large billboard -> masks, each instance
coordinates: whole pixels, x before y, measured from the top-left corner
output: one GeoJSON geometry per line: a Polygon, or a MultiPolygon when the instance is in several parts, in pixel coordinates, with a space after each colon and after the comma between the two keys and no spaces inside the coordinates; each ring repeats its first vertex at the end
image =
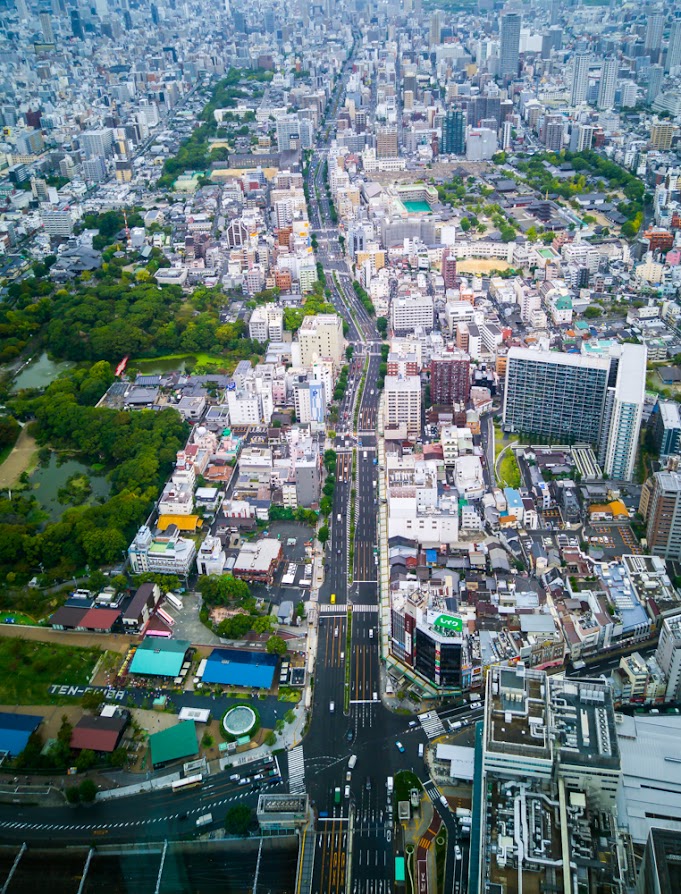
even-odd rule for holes
{"type": "Polygon", "coordinates": [[[429,609],[427,612],[427,623],[440,632],[444,634],[463,634],[463,622],[462,618],[456,615],[436,611],[429,609]]]}

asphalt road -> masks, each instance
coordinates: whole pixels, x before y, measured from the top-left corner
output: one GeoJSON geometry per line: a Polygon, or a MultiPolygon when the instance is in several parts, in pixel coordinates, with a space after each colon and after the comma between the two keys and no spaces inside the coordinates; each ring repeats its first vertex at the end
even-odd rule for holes
{"type": "MultiPolygon", "coordinates": [[[[89,806],[49,808],[16,806],[9,804],[0,804],[0,838],[5,843],[29,841],[33,844],[51,845],[84,843],[135,842],[151,841],[187,835],[196,832],[196,818],[212,812],[215,825],[223,825],[225,814],[231,805],[238,802],[256,806],[258,795],[263,791],[283,792],[287,791],[285,762],[279,764],[283,780],[275,784],[262,783],[262,788],[255,789],[253,785],[242,785],[230,779],[227,773],[211,776],[202,786],[173,794],[167,790],[147,791],[139,795],[96,803],[89,806]]],[[[256,761],[239,771],[243,778],[247,772],[250,778],[270,767],[265,761],[256,761]]]]}

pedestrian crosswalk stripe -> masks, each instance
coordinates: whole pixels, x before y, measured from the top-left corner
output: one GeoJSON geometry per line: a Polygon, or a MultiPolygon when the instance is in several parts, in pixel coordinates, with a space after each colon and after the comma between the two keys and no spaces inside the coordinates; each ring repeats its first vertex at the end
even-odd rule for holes
{"type": "Polygon", "coordinates": [[[433,739],[445,733],[445,728],[440,718],[434,710],[425,714],[419,715],[419,720],[424,731],[429,739],[433,739]]]}
{"type": "Polygon", "coordinates": [[[296,793],[305,793],[305,767],[303,746],[301,745],[292,749],[288,755],[289,779],[289,789],[291,794],[296,793]]]}
{"type": "Polygon", "coordinates": [[[380,607],[375,604],[338,604],[320,604],[319,609],[320,613],[327,614],[346,614],[349,608],[356,613],[377,613],[380,607]]]}

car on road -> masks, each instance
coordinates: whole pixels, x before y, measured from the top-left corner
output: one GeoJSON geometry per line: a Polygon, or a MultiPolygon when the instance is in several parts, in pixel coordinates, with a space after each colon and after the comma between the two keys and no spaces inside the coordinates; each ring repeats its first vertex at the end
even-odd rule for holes
{"type": "Polygon", "coordinates": [[[336,600],[336,594],[334,593],[332,593],[330,598],[330,602],[331,604],[335,604],[336,600]]]}
{"type": "Polygon", "coordinates": [[[350,787],[349,785],[345,785],[344,793],[344,797],[347,799],[351,798],[350,797],[350,787]]]}
{"type": "Polygon", "coordinates": [[[395,744],[399,752],[404,753],[405,749],[402,743],[398,740],[397,740],[395,744]]]}
{"type": "Polygon", "coordinates": [[[369,631],[369,638],[372,639],[373,639],[374,635],[374,631],[373,628],[370,628],[369,631]]]}
{"type": "Polygon", "coordinates": [[[372,781],[370,776],[366,776],[365,786],[366,791],[370,791],[372,787],[372,781]]]}
{"type": "Polygon", "coordinates": [[[350,727],[346,732],[346,740],[350,743],[352,743],[354,739],[354,731],[352,727],[350,727]]]}
{"type": "Polygon", "coordinates": [[[455,858],[458,862],[462,857],[461,849],[460,849],[459,845],[455,845],[454,854],[455,852],[455,858]]]}
{"type": "Polygon", "coordinates": [[[418,747],[418,757],[423,759],[424,755],[424,744],[420,743],[418,747]]]}
{"type": "Polygon", "coordinates": [[[335,703],[332,699],[329,704],[329,712],[332,714],[336,713],[335,712],[335,703]]]}

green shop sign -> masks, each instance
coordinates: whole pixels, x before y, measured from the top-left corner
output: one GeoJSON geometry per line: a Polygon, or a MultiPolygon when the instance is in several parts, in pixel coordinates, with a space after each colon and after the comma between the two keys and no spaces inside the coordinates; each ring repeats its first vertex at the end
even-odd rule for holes
{"type": "Polygon", "coordinates": [[[433,625],[434,627],[446,632],[451,632],[462,633],[463,629],[463,622],[461,618],[453,616],[441,614],[434,620],[433,625]]]}

